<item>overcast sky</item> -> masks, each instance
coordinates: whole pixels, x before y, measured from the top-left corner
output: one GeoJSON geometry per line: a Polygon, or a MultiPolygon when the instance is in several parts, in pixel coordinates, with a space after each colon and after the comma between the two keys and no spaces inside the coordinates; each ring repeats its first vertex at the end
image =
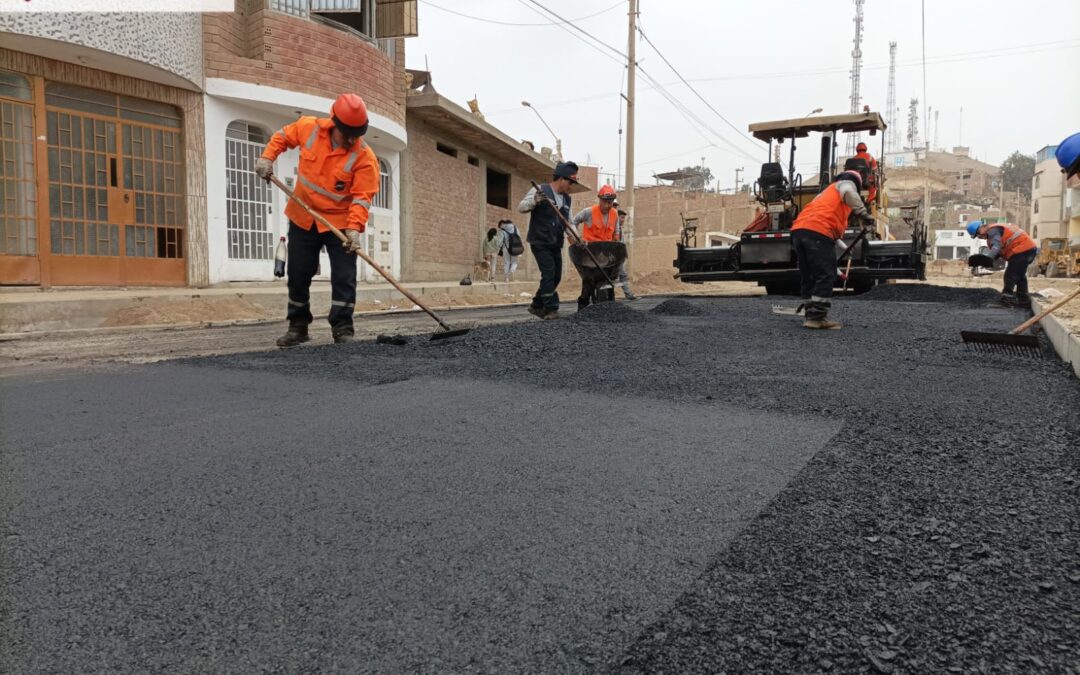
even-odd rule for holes
{"type": "MultiPolygon", "coordinates": [[[[636,183],[652,183],[652,174],[706,161],[721,188],[733,188],[736,167],[744,167],[752,178],[766,155],[765,146],[744,136],[750,122],[799,117],[820,106],[826,114],[848,113],[855,6],[851,0],[808,0],[767,3],[751,0],[640,0],[641,30],[706,100],[697,99],[647,43],[638,40],[638,79],[636,183]],[[701,121],[690,123],[649,83],[648,75],[659,82],[701,121]]],[[[531,101],[562,140],[566,158],[600,165],[602,174],[617,173],[620,162],[618,125],[625,70],[618,57],[597,41],[627,51],[627,2],[611,0],[550,0],[540,3],[594,35],[596,41],[554,25],[505,25],[497,23],[540,24],[554,20],[527,0],[419,0],[420,36],[406,41],[409,68],[430,68],[437,91],[463,106],[475,93],[487,120],[513,137],[553,146],[552,136],[521,100],[531,101]]],[[[938,146],[952,148],[962,140],[976,157],[996,165],[1016,149],[1030,154],[1080,129],[1080,0],[926,0],[927,102],[939,114],[938,146]]],[[[890,40],[898,43],[896,88],[901,142],[906,138],[908,99],[918,96],[923,117],[920,0],[865,0],[861,102],[885,114],[890,40]]],[[[796,156],[806,174],[815,163],[815,150],[807,143],[796,156]]],[[[870,148],[876,155],[881,142],[874,138],[870,148]]]]}

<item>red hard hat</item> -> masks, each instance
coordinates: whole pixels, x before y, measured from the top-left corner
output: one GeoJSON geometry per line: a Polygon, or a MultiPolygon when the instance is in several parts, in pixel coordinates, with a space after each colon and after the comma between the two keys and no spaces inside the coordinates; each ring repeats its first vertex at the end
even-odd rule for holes
{"type": "Polygon", "coordinates": [[[861,142],[857,144],[856,148],[857,152],[864,152],[867,150],[867,146],[865,143],[861,142]]]}
{"type": "Polygon", "coordinates": [[[598,197],[601,199],[609,199],[614,200],[617,196],[614,188],[610,185],[603,185],[598,192],[598,197]]]}
{"type": "Polygon", "coordinates": [[[368,124],[368,115],[366,105],[360,96],[350,93],[340,94],[333,104],[331,110],[331,116],[335,124],[344,135],[351,137],[363,136],[366,132],[368,124]]]}

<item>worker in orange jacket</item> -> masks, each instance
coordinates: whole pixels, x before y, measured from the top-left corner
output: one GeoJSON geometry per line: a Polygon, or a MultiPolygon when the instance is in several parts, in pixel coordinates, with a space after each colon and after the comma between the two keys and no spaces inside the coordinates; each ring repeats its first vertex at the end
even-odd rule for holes
{"type": "Polygon", "coordinates": [[[349,244],[345,244],[291,199],[284,210],[289,222],[287,271],[288,279],[288,331],[276,341],[279,347],[293,347],[309,340],[308,326],[314,320],[310,309],[310,284],[318,266],[320,250],[325,247],[331,262],[331,306],[328,318],[335,343],[350,343],[354,337],[353,315],[356,298],[357,260],[353,252],[361,248],[361,235],[365,230],[373,197],[378,192],[380,174],[376,155],[363,139],[368,127],[368,115],[365,103],[359,95],[346,93],[338,97],[333,104],[330,118],[301,117],[274,134],[256,163],[255,172],[267,181],[273,173],[273,162],[285,150],[301,147],[295,195],[346,235],[349,244]]]}
{"type": "Polygon", "coordinates": [[[855,158],[863,159],[867,164],[869,171],[865,185],[868,190],[868,201],[872,203],[877,193],[877,184],[878,162],[868,151],[867,145],[863,142],[859,142],[856,147],[857,155],[856,153],[855,158]]]}
{"type": "Polygon", "coordinates": [[[971,237],[987,240],[990,249],[987,255],[990,261],[998,257],[1007,261],[1004,277],[1004,288],[998,299],[998,303],[1005,306],[1025,306],[1029,304],[1027,269],[1035,260],[1038,251],[1036,242],[1021,229],[1013,225],[1005,223],[987,223],[977,220],[968,223],[966,229],[971,237]]]}
{"type": "Polygon", "coordinates": [[[837,275],[836,242],[842,239],[847,228],[849,217],[853,212],[862,220],[864,228],[872,227],[874,222],[859,193],[865,177],[861,171],[851,169],[838,174],[832,183],[801,211],[792,227],[791,236],[798,260],[800,276],[800,292],[805,313],[804,328],[836,330],[841,328],[841,323],[827,319],[837,275]]]}
{"type": "MultiPolygon", "coordinates": [[[[573,224],[579,228],[581,239],[587,242],[596,242],[617,241],[619,229],[619,214],[614,206],[617,196],[616,192],[611,185],[603,185],[598,192],[598,203],[579,212],[573,219],[573,224]]],[[[583,278],[581,293],[578,299],[578,307],[579,311],[588,306],[596,289],[596,284],[583,278]]]]}

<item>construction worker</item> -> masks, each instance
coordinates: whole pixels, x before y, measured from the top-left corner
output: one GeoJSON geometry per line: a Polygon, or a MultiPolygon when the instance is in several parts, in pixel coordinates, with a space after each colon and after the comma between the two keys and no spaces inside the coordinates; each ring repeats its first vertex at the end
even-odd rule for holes
{"type": "Polygon", "coordinates": [[[562,277],[562,248],[565,235],[563,220],[569,221],[571,212],[570,190],[577,181],[578,166],[573,162],[561,162],[556,165],[551,182],[539,186],[540,190],[530,189],[518,206],[518,212],[530,214],[527,239],[541,274],[539,287],[528,310],[531,314],[546,320],[558,318],[559,300],[557,289],[562,277]]]}
{"type": "MultiPolygon", "coordinates": [[[[633,293],[629,285],[629,276],[627,270],[627,262],[624,261],[619,270],[618,282],[627,300],[632,301],[636,300],[637,296],[633,293]]],[[[616,232],[616,241],[624,241],[624,226],[627,212],[618,208],[619,204],[617,198],[613,203],[616,209],[618,216],[618,224],[616,232]]]]}
{"type": "Polygon", "coordinates": [[[320,250],[325,247],[331,264],[331,306],[328,318],[335,343],[350,343],[354,337],[353,315],[356,297],[357,259],[351,252],[361,249],[361,235],[365,230],[372,198],[378,192],[380,175],[377,156],[362,139],[369,125],[365,102],[356,94],[347,93],[339,96],[332,105],[330,118],[301,117],[274,134],[256,163],[255,172],[267,181],[273,173],[273,162],[284,151],[301,146],[295,196],[344,233],[350,242],[346,245],[309,214],[293,199],[284,208],[289,222],[287,270],[288,284],[287,332],[277,340],[278,347],[293,347],[309,340],[308,326],[314,320],[310,309],[310,283],[318,267],[320,250]]]}
{"type": "Polygon", "coordinates": [[[999,257],[1007,261],[1004,277],[1004,285],[1002,293],[998,298],[998,304],[1006,306],[1023,306],[1029,304],[1027,270],[1036,257],[1038,249],[1034,240],[1021,229],[1013,225],[1004,223],[987,223],[978,220],[967,223],[967,231],[972,238],[987,239],[990,249],[987,255],[991,261],[999,257]]]}
{"type": "Polygon", "coordinates": [[[841,324],[827,317],[837,276],[837,261],[836,244],[845,234],[850,214],[854,213],[862,220],[864,229],[871,227],[874,221],[859,194],[865,177],[861,171],[852,169],[839,173],[832,183],[816,197],[801,211],[792,227],[791,236],[798,260],[800,276],[800,292],[805,313],[804,328],[836,330],[841,328],[841,324]]]}
{"type": "Polygon", "coordinates": [[[859,142],[856,147],[856,153],[855,158],[862,159],[866,162],[869,169],[866,184],[868,191],[868,202],[873,202],[877,192],[877,184],[878,162],[868,151],[867,145],[863,142],[859,142]]]}
{"type": "Polygon", "coordinates": [[[1055,156],[1062,170],[1066,175],[1066,180],[1071,182],[1074,177],[1080,175],[1080,133],[1075,133],[1064,140],[1058,145],[1055,156]]]}
{"type": "MultiPolygon", "coordinates": [[[[573,225],[580,227],[580,238],[586,242],[599,242],[616,241],[619,228],[619,218],[617,210],[614,206],[617,196],[613,187],[609,185],[603,185],[598,192],[598,203],[579,212],[573,219],[573,225]]],[[[578,307],[579,311],[588,306],[596,289],[596,284],[583,278],[581,293],[578,299],[578,307]]]]}

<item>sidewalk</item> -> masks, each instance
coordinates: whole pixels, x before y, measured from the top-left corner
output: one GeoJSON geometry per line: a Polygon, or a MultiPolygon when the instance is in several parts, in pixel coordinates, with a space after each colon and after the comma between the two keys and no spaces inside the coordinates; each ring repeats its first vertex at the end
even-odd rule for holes
{"type": "MultiPolygon", "coordinates": [[[[0,288],[0,335],[139,326],[205,325],[283,320],[287,301],[285,281],[236,283],[208,288],[66,288],[43,290],[35,288],[0,288]]],[[[526,302],[535,291],[536,281],[501,283],[474,282],[472,286],[460,286],[457,281],[408,283],[404,286],[435,309],[453,307],[526,302]]],[[[372,311],[413,308],[413,304],[391,286],[384,284],[359,284],[356,311],[372,311]]],[[[311,294],[312,312],[318,316],[327,314],[330,304],[329,282],[314,281],[311,294]]]]}

